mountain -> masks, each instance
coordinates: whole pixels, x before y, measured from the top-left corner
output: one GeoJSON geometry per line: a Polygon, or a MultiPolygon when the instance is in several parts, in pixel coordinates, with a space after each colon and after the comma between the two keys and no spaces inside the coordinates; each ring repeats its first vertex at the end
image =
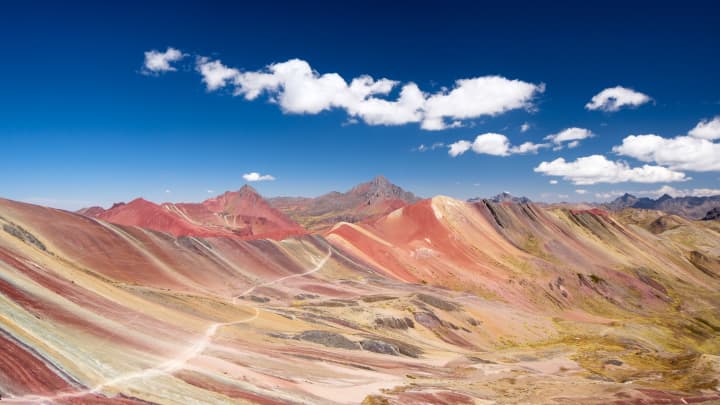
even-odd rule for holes
{"type": "Polygon", "coordinates": [[[706,215],[701,219],[706,220],[720,220],[720,207],[715,207],[706,213],[706,215]]]}
{"type": "Polygon", "coordinates": [[[293,197],[278,197],[268,199],[269,203],[306,228],[312,230],[321,230],[326,229],[341,221],[354,223],[380,216],[406,205],[421,200],[417,196],[392,183],[383,176],[378,176],[370,181],[356,186],[344,193],[334,191],[315,198],[293,197]]]}
{"type": "Polygon", "coordinates": [[[601,206],[613,211],[618,211],[627,208],[649,209],[658,210],[692,219],[701,219],[706,213],[712,209],[720,206],[720,195],[704,197],[673,197],[667,194],[655,199],[645,197],[639,198],[627,193],[609,203],[601,204],[601,206]]]}
{"type": "MultiPolygon", "coordinates": [[[[212,403],[412,404],[535,403],[605,404],[717,403],[720,366],[720,226],[717,221],[691,221],[657,211],[548,208],[534,204],[509,204],[483,200],[474,204],[438,195],[358,223],[339,222],[321,234],[292,236],[282,240],[246,240],[232,236],[192,237],[153,232],[136,226],[114,225],[65,211],[0,199],[0,388],[3,402],[83,404],[212,403]]],[[[108,209],[128,217],[158,216],[150,224],[172,218],[173,226],[197,226],[192,221],[218,222],[226,232],[241,215],[269,217],[264,201],[250,188],[195,204],[157,205],[140,199],[108,209]]]]}
{"type": "Polygon", "coordinates": [[[603,204],[608,209],[614,211],[618,211],[623,209],[632,207],[638,200],[638,198],[628,193],[626,193],[609,203],[603,204]]]}
{"type": "MultiPolygon", "coordinates": [[[[528,198],[523,196],[521,197],[516,197],[507,192],[503,192],[492,197],[487,200],[497,203],[514,203],[527,204],[533,202],[528,198]]],[[[475,197],[467,200],[468,202],[473,203],[481,202],[484,199],[479,197],[475,197]]]]}
{"type": "Polygon", "coordinates": [[[86,209],[78,212],[84,215],[90,216],[116,224],[140,227],[168,233],[178,236],[227,237],[247,239],[259,239],[263,238],[282,239],[295,235],[301,235],[306,231],[282,213],[269,205],[252,187],[245,185],[238,191],[228,192],[200,203],[168,203],[158,204],[139,198],[127,203],[119,203],[107,210],[86,209]]]}
{"type": "Polygon", "coordinates": [[[75,211],[79,214],[92,217],[99,215],[105,211],[105,209],[101,207],[97,206],[93,206],[91,207],[83,208],[79,210],[75,211]]]}

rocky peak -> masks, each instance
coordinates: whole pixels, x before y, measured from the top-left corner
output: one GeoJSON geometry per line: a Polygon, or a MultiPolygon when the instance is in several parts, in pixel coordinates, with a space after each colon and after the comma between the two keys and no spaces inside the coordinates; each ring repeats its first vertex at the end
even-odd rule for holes
{"type": "MultiPolygon", "coordinates": [[[[523,196],[519,197],[516,197],[511,194],[507,192],[503,192],[495,196],[487,199],[495,203],[502,203],[507,202],[523,204],[527,204],[533,202],[528,198],[523,196]]],[[[477,197],[468,199],[468,202],[478,202],[483,200],[483,198],[477,197]]]]}
{"type": "Polygon", "coordinates": [[[372,179],[370,183],[375,186],[378,187],[383,187],[392,186],[392,183],[386,178],[383,175],[379,175],[372,179]]]}
{"type": "Polygon", "coordinates": [[[259,195],[259,194],[256,189],[255,189],[251,186],[247,184],[245,184],[239,189],[237,193],[241,195],[259,195]]]}
{"type": "Polygon", "coordinates": [[[714,207],[714,208],[707,212],[707,214],[701,219],[706,220],[720,220],[720,207],[714,207]]]}
{"type": "Polygon", "coordinates": [[[366,183],[362,183],[354,187],[349,193],[366,199],[368,204],[371,204],[380,200],[402,200],[408,202],[414,202],[420,199],[415,195],[390,182],[388,179],[381,175],[380,175],[366,183]]]}

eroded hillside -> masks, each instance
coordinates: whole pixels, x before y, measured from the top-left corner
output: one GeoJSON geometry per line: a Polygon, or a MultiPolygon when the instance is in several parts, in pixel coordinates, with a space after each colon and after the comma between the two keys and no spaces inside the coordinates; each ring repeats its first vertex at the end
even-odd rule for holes
{"type": "Polygon", "coordinates": [[[171,235],[136,227],[124,226],[57,210],[0,199],[0,340],[0,392],[8,403],[346,403],[675,403],[720,400],[717,391],[719,366],[720,235],[712,223],[668,220],[659,225],[651,212],[612,214],[601,211],[546,210],[530,204],[467,203],[444,197],[424,200],[363,224],[340,223],[322,235],[302,236],[281,241],[171,235]]]}

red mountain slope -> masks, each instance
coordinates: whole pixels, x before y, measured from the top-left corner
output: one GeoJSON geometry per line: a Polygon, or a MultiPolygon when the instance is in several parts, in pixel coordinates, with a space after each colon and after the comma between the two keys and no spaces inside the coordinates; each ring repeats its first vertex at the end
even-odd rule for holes
{"type": "Polygon", "coordinates": [[[116,204],[111,208],[93,215],[91,210],[79,211],[85,215],[92,216],[116,224],[141,227],[169,233],[175,236],[201,236],[205,237],[222,236],[246,239],[270,238],[280,240],[290,236],[306,234],[305,230],[282,213],[272,207],[251,187],[246,185],[236,192],[228,192],[200,203],[164,203],[159,205],[140,198],[126,204],[116,204]]]}

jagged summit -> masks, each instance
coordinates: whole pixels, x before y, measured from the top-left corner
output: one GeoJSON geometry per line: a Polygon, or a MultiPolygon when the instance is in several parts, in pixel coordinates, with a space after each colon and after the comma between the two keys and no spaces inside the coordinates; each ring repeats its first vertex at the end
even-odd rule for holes
{"type": "Polygon", "coordinates": [[[315,198],[289,197],[280,197],[269,199],[270,204],[286,214],[309,229],[316,230],[329,228],[338,222],[358,222],[382,215],[411,203],[418,202],[420,198],[389,181],[386,177],[380,175],[367,182],[358,184],[345,193],[334,191],[315,198]]]}
{"type": "Polygon", "coordinates": [[[639,198],[627,193],[608,203],[600,205],[608,210],[619,211],[628,208],[658,210],[692,219],[700,219],[704,217],[708,211],[716,207],[720,207],[720,195],[700,197],[689,196],[681,197],[673,197],[668,194],[664,194],[656,199],[645,197],[639,198]]]}
{"type": "MultiPolygon", "coordinates": [[[[533,202],[528,198],[523,196],[519,197],[514,196],[508,192],[501,192],[501,193],[486,199],[492,202],[499,203],[518,203],[527,204],[533,202]]],[[[469,202],[479,202],[486,198],[474,197],[467,200],[469,202]]]]}
{"type": "Polygon", "coordinates": [[[391,184],[389,180],[385,177],[382,175],[378,175],[372,179],[371,182],[371,183],[376,184],[391,184]]]}
{"type": "Polygon", "coordinates": [[[259,194],[255,188],[248,184],[244,184],[237,192],[243,194],[251,193],[254,194],[259,194]]]}
{"type": "Polygon", "coordinates": [[[245,185],[237,191],[229,191],[199,203],[169,203],[157,204],[138,197],[128,203],[116,203],[109,210],[95,209],[80,210],[78,213],[121,225],[138,226],[179,236],[229,237],[247,239],[271,238],[280,239],[305,233],[303,228],[275,208],[271,207],[263,197],[251,186],[245,185]]]}
{"type": "Polygon", "coordinates": [[[388,179],[381,175],[379,175],[368,182],[359,184],[352,188],[348,193],[349,194],[360,196],[370,204],[384,200],[402,200],[409,203],[420,200],[413,193],[405,191],[400,187],[390,182],[388,179]]]}

